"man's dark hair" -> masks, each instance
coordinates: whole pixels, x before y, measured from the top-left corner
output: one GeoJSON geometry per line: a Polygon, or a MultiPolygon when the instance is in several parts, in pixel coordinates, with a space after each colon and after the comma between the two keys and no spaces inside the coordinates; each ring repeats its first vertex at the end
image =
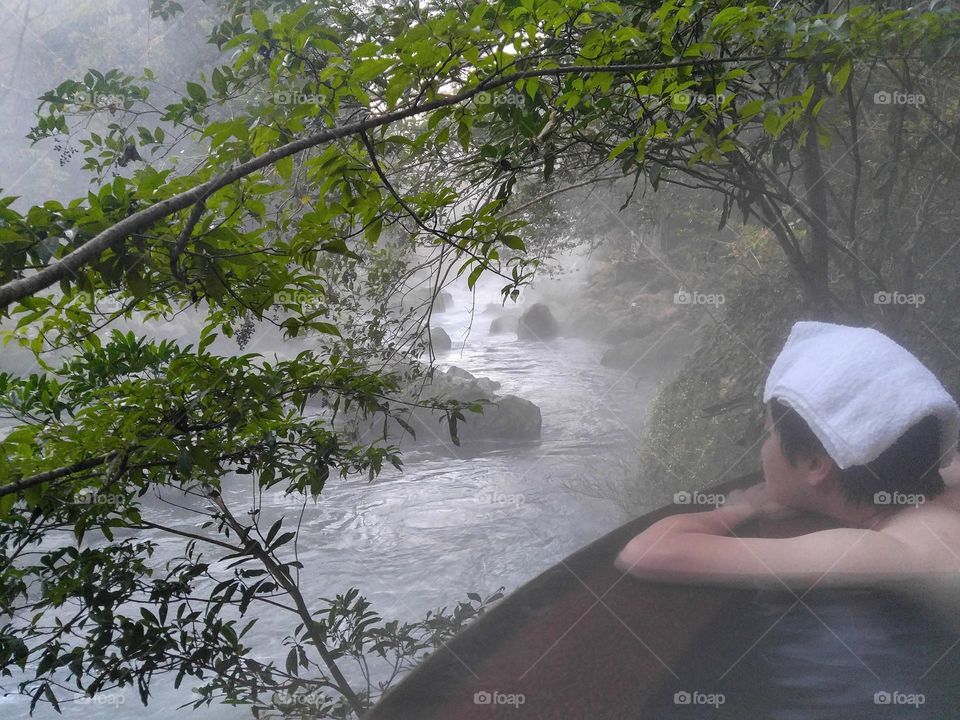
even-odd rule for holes
{"type": "MultiPolygon", "coordinates": [[[[940,423],[934,415],[928,415],[912,426],[874,460],[864,465],[856,465],[838,471],[839,488],[845,500],[856,505],[874,503],[876,494],[881,492],[890,493],[916,494],[931,498],[943,492],[945,486],[939,473],[940,447],[940,423]]],[[[819,454],[829,455],[803,418],[792,408],[775,399],[769,402],[771,418],[779,437],[782,453],[793,467],[799,458],[810,459],[819,454]]]]}

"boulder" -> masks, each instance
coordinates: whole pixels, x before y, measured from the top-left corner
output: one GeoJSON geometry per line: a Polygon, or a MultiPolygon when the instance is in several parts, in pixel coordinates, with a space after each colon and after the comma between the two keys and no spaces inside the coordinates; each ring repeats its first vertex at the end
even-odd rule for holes
{"type": "MultiPolygon", "coordinates": [[[[540,408],[530,401],[513,395],[498,396],[494,393],[501,385],[487,378],[477,377],[459,368],[452,368],[446,372],[434,374],[433,382],[425,389],[424,396],[463,402],[486,400],[489,404],[482,405],[482,413],[464,411],[464,421],[457,423],[457,433],[462,445],[477,440],[504,439],[511,440],[536,440],[540,438],[542,421],[540,408]]],[[[423,409],[416,409],[413,415],[415,429],[418,440],[450,442],[447,425],[438,423],[440,416],[423,409]]]]}
{"type": "Polygon", "coordinates": [[[559,330],[558,324],[548,306],[538,302],[522,315],[519,321],[517,332],[519,339],[530,340],[547,340],[557,336],[559,330]]]}
{"type": "Polygon", "coordinates": [[[484,377],[478,378],[467,371],[456,366],[452,366],[444,373],[447,378],[457,378],[463,380],[471,381],[482,392],[491,396],[494,391],[500,389],[501,384],[484,377]]]}
{"type": "Polygon", "coordinates": [[[444,374],[449,377],[466,379],[469,380],[475,380],[476,378],[474,375],[464,369],[452,365],[450,368],[446,370],[444,374]]]}
{"type": "Polygon", "coordinates": [[[542,418],[540,408],[530,401],[513,395],[505,395],[496,400],[496,405],[485,407],[483,415],[479,416],[473,413],[466,415],[468,433],[476,432],[478,436],[516,440],[538,440],[541,436],[542,418]]]}
{"type": "MultiPolygon", "coordinates": [[[[457,433],[462,445],[469,446],[472,441],[495,440],[536,440],[540,438],[542,420],[539,407],[528,400],[512,395],[496,395],[501,384],[486,377],[477,377],[462,368],[451,366],[445,371],[435,367],[424,375],[417,374],[411,375],[395,397],[408,407],[420,401],[438,400],[442,402],[455,400],[465,404],[481,402],[482,413],[463,410],[464,420],[457,423],[457,433]]],[[[415,437],[406,432],[400,423],[389,423],[388,438],[404,447],[412,443],[422,443],[451,445],[449,430],[441,412],[422,407],[412,407],[406,421],[414,429],[415,437]]],[[[383,432],[383,423],[353,411],[354,415],[348,418],[345,414],[341,420],[354,438],[361,439],[383,432]]]]}
{"type": "MultiPolygon", "coordinates": [[[[452,346],[452,340],[444,329],[439,327],[430,327],[429,340],[435,353],[440,352],[444,352],[450,350],[452,346]]],[[[425,339],[428,333],[424,333],[425,339]]]]}
{"type": "Polygon", "coordinates": [[[498,334],[516,333],[518,330],[518,318],[510,316],[502,316],[496,318],[490,323],[489,334],[493,335],[498,334]]]}

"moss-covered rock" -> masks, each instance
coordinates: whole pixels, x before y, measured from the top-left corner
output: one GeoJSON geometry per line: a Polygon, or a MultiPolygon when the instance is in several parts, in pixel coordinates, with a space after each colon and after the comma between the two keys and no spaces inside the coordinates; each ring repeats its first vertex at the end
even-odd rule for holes
{"type": "Polygon", "coordinates": [[[558,323],[547,305],[540,303],[536,303],[521,316],[517,329],[518,339],[525,340],[547,340],[556,337],[559,331],[558,323]]]}
{"type": "Polygon", "coordinates": [[[788,272],[782,267],[765,276],[750,277],[728,295],[719,322],[706,332],[703,344],[691,354],[674,378],[661,388],[651,407],[641,450],[641,475],[629,509],[635,510],[654,499],[665,500],[678,490],[701,488],[720,480],[756,470],[759,466],[759,442],[763,424],[762,390],[769,368],[803,306],[800,290],[788,272]]]}

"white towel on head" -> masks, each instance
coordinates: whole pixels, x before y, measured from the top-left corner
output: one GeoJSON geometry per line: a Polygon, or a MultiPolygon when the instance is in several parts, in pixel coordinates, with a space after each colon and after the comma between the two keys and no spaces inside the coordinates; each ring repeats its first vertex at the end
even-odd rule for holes
{"type": "Polygon", "coordinates": [[[768,375],[763,396],[764,404],[775,398],[794,409],[807,423],[840,469],[873,461],[907,430],[927,415],[935,415],[940,421],[941,467],[952,461],[960,428],[960,409],[941,383],[914,355],[886,336],[873,329],[804,321],[794,325],[785,345],[768,375]]]}

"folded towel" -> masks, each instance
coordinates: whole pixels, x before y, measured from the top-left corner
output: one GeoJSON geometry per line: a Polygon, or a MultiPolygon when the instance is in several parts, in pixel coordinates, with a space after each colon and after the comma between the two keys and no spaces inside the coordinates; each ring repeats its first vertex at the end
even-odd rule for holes
{"type": "Polygon", "coordinates": [[[841,469],[865,464],[875,459],[907,430],[926,416],[932,414],[939,418],[941,434],[941,467],[951,463],[960,430],[960,409],[941,383],[914,355],[875,329],[805,321],[795,324],[766,381],[763,400],[778,399],[792,408],[804,419],[830,456],[841,469]]]}

